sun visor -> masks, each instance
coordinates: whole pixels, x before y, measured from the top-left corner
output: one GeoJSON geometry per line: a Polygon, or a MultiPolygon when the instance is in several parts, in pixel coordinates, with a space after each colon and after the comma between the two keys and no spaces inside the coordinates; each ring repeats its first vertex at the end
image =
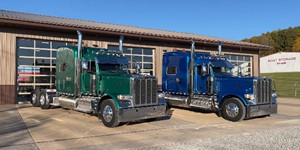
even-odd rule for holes
{"type": "Polygon", "coordinates": [[[215,67],[222,67],[233,68],[233,65],[229,62],[227,60],[225,61],[213,61],[211,62],[214,68],[215,67]]]}
{"type": "Polygon", "coordinates": [[[128,60],[124,57],[107,56],[106,56],[98,56],[97,59],[98,59],[98,63],[103,64],[128,64],[128,60]]]}

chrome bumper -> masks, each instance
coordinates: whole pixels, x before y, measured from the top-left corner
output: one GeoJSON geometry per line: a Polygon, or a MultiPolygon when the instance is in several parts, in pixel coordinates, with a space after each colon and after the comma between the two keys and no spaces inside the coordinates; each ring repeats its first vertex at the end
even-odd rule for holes
{"type": "Polygon", "coordinates": [[[247,108],[247,111],[246,118],[250,118],[255,117],[268,115],[272,114],[277,113],[277,104],[265,104],[263,105],[248,106],[247,108]]]}
{"type": "Polygon", "coordinates": [[[119,118],[119,122],[127,122],[140,120],[145,119],[156,118],[166,116],[166,105],[162,105],[158,106],[154,106],[144,107],[132,108],[120,109],[118,114],[119,118]]]}

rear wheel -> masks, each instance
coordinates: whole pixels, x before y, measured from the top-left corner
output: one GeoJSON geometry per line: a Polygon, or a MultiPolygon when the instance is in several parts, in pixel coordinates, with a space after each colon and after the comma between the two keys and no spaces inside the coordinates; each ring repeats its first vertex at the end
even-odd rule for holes
{"type": "Polygon", "coordinates": [[[40,108],[43,109],[49,109],[51,107],[50,102],[50,101],[45,90],[41,90],[40,97],[39,101],[40,99],[40,108]]]}
{"type": "Polygon", "coordinates": [[[40,99],[39,101],[40,95],[40,91],[41,93],[40,88],[39,90],[38,88],[34,90],[31,95],[31,102],[33,107],[39,107],[40,105],[40,99]]]}
{"type": "Polygon", "coordinates": [[[239,99],[235,98],[228,98],[230,99],[226,99],[222,106],[222,117],[227,120],[232,121],[240,121],[244,119],[245,117],[246,110],[243,104],[239,99]]]}
{"type": "Polygon", "coordinates": [[[101,104],[98,114],[99,119],[101,119],[104,125],[108,127],[115,127],[119,125],[118,115],[117,114],[117,110],[113,100],[111,99],[106,99],[108,100],[104,100],[101,104]]]}

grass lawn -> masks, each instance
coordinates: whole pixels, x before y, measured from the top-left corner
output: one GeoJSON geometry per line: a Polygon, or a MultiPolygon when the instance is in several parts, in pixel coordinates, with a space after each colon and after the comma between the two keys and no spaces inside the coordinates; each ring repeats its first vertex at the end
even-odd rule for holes
{"type": "Polygon", "coordinates": [[[265,73],[260,75],[262,76],[266,76],[271,78],[275,81],[277,93],[279,97],[295,97],[300,98],[300,72],[294,72],[290,73],[265,73]]]}

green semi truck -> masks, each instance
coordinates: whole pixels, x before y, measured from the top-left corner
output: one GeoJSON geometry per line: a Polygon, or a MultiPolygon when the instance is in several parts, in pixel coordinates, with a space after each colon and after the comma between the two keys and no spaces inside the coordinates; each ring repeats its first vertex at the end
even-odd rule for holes
{"type": "Polygon", "coordinates": [[[60,47],[57,52],[56,65],[56,78],[55,89],[49,89],[37,88],[33,90],[31,99],[33,107],[39,107],[43,109],[48,109],[54,106],[58,106],[83,112],[88,113],[96,114],[106,127],[115,127],[124,122],[129,122],[144,119],[153,119],[165,116],[167,111],[166,102],[164,99],[159,99],[157,93],[157,80],[154,76],[134,74],[128,73],[128,61],[122,53],[122,48],[123,38],[121,35],[119,42],[120,45],[119,50],[113,50],[91,47],[82,47],[82,35],[80,31],[77,31],[78,37],[78,47],[74,46],[60,47]]]}

